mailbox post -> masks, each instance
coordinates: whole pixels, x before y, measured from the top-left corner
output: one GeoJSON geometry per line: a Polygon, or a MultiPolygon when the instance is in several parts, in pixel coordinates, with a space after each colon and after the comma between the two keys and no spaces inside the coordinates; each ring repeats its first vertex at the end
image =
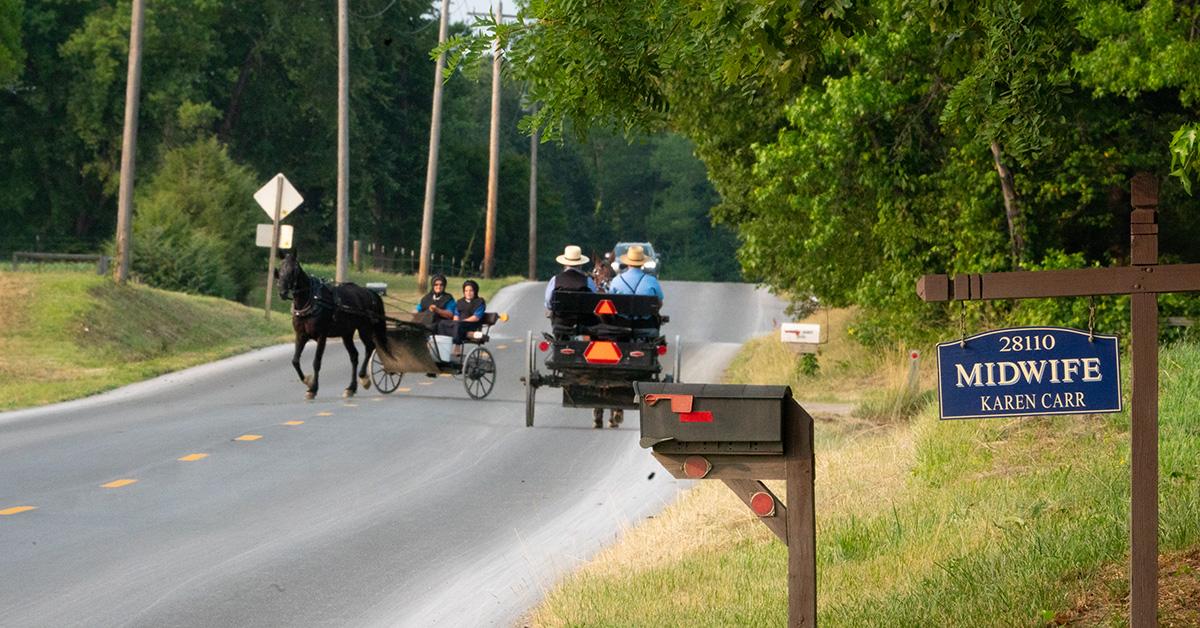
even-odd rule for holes
{"type": "Polygon", "coordinates": [[[721,479],[788,548],[788,626],[792,628],[816,626],[816,599],[813,419],[793,398],[789,387],[639,382],[635,385],[641,410],[641,447],[651,448],[654,456],[676,479],[721,479]],[[761,480],[780,479],[786,480],[786,505],[761,480]]]}

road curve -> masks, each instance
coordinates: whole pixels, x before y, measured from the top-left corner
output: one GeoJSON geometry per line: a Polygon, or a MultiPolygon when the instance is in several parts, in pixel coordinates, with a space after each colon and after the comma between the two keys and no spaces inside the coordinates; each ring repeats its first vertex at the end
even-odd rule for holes
{"type": "MultiPolygon", "coordinates": [[[[545,329],[541,284],[527,283],[504,289],[489,308],[509,311],[512,320],[496,329],[491,345],[501,377],[487,401],[470,402],[458,380],[406,376],[401,390],[387,397],[368,390],[348,402],[338,395],[348,379],[348,362],[340,346],[329,345],[318,400],[306,401],[290,367],[290,347],[273,347],[88,399],[34,410],[0,413],[0,624],[7,626],[467,626],[512,624],[559,578],[637,521],[662,509],[684,485],[669,478],[637,443],[636,412],[620,430],[591,430],[589,412],[562,408],[557,390],[539,393],[536,427],[524,428],[522,375],[525,331],[545,329]]],[[[747,284],[665,282],[671,322],[663,332],[684,337],[684,379],[714,382],[741,342],[782,320],[782,302],[747,284]]]]}

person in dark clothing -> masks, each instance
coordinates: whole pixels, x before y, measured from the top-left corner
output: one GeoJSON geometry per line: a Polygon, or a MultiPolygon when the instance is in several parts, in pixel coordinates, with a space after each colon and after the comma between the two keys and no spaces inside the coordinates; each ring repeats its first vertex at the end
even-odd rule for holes
{"type": "Polygon", "coordinates": [[[461,358],[462,352],[462,345],[469,332],[481,329],[486,306],[485,300],[478,296],[478,284],[472,280],[466,280],[463,285],[463,297],[455,303],[456,312],[451,320],[445,320],[439,323],[439,332],[445,335],[452,336],[454,345],[453,358],[461,358]]]}
{"type": "Polygon", "coordinates": [[[557,290],[564,290],[596,292],[596,286],[594,281],[582,271],[582,266],[588,263],[589,258],[583,255],[580,246],[568,245],[565,249],[563,255],[556,257],[556,261],[564,266],[564,270],[550,280],[547,286],[544,297],[544,304],[547,310],[550,310],[552,295],[557,290]]]}
{"type": "Polygon", "coordinates": [[[421,322],[432,330],[436,331],[438,324],[444,320],[453,319],[457,311],[456,302],[452,295],[444,290],[448,281],[442,274],[435,274],[432,278],[432,290],[421,298],[416,310],[419,313],[427,313],[421,322]]]}

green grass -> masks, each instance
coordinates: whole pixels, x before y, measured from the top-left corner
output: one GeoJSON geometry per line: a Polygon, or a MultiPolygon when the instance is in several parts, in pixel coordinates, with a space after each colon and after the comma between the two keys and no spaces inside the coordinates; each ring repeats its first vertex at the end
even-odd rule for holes
{"type": "Polygon", "coordinates": [[[92,274],[67,272],[0,272],[0,290],[4,295],[0,311],[0,410],[39,405],[85,396],[158,375],[286,340],[289,329],[287,318],[278,316],[268,324],[260,311],[220,299],[167,292],[138,285],[117,286],[109,279],[92,274]]]}
{"type": "MultiPolygon", "coordinates": [[[[0,410],[34,406],[86,396],[177,370],[292,339],[288,303],[274,298],[272,320],[264,321],[262,283],[247,306],[216,298],[173,293],[135,284],[118,286],[109,279],[69,265],[57,270],[46,266],[23,265],[20,272],[0,271],[0,379],[0,410]]],[[[389,293],[403,301],[417,301],[415,277],[380,273],[351,273],[351,280],[358,283],[381,281],[389,283],[389,293]]],[[[482,296],[491,297],[502,287],[520,281],[516,276],[489,280],[479,280],[482,296]]],[[[321,276],[333,276],[333,266],[313,264],[310,271],[321,276]]]]}
{"type": "MultiPolygon", "coordinates": [[[[1129,499],[1129,421],[1127,415],[940,422],[933,407],[925,407],[911,423],[851,427],[830,421],[817,424],[818,599],[822,626],[1037,626],[1058,618],[1086,616],[1085,625],[1123,625],[1126,612],[1129,499]]],[[[718,482],[703,482],[650,524],[631,530],[623,541],[557,587],[531,617],[534,625],[676,626],[783,625],[786,619],[786,549],[718,482]]],[[[1180,345],[1164,349],[1161,358],[1160,450],[1160,550],[1169,556],[1200,547],[1200,382],[1200,346],[1180,345]]],[[[1193,620],[1198,586],[1194,571],[1178,569],[1190,583],[1180,604],[1163,595],[1162,624],[1186,625],[1193,620]]]]}

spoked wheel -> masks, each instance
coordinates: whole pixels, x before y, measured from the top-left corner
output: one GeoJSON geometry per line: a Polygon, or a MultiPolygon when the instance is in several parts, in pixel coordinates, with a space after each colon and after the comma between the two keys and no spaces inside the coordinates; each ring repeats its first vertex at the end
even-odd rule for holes
{"type": "Polygon", "coordinates": [[[535,365],[536,349],[532,340],[532,331],[528,331],[526,340],[527,350],[526,360],[525,393],[526,426],[529,427],[533,426],[536,391],[538,380],[538,375],[535,370],[534,365],[535,365]]]}
{"type": "Polygon", "coordinates": [[[384,367],[377,354],[373,353],[371,365],[371,377],[379,392],[386,394],[393,393],[399,386],[404,373],[392,373],[387,371],[384,367]]]}
{"type": "Polygon", "coordinates": [[[462,371],[464,386],[469,396],[474,399],[482,399],[489,395],[495,383],[495,362],[490,352],[486,348],[479,346],[464,360],[462,371]]]}

